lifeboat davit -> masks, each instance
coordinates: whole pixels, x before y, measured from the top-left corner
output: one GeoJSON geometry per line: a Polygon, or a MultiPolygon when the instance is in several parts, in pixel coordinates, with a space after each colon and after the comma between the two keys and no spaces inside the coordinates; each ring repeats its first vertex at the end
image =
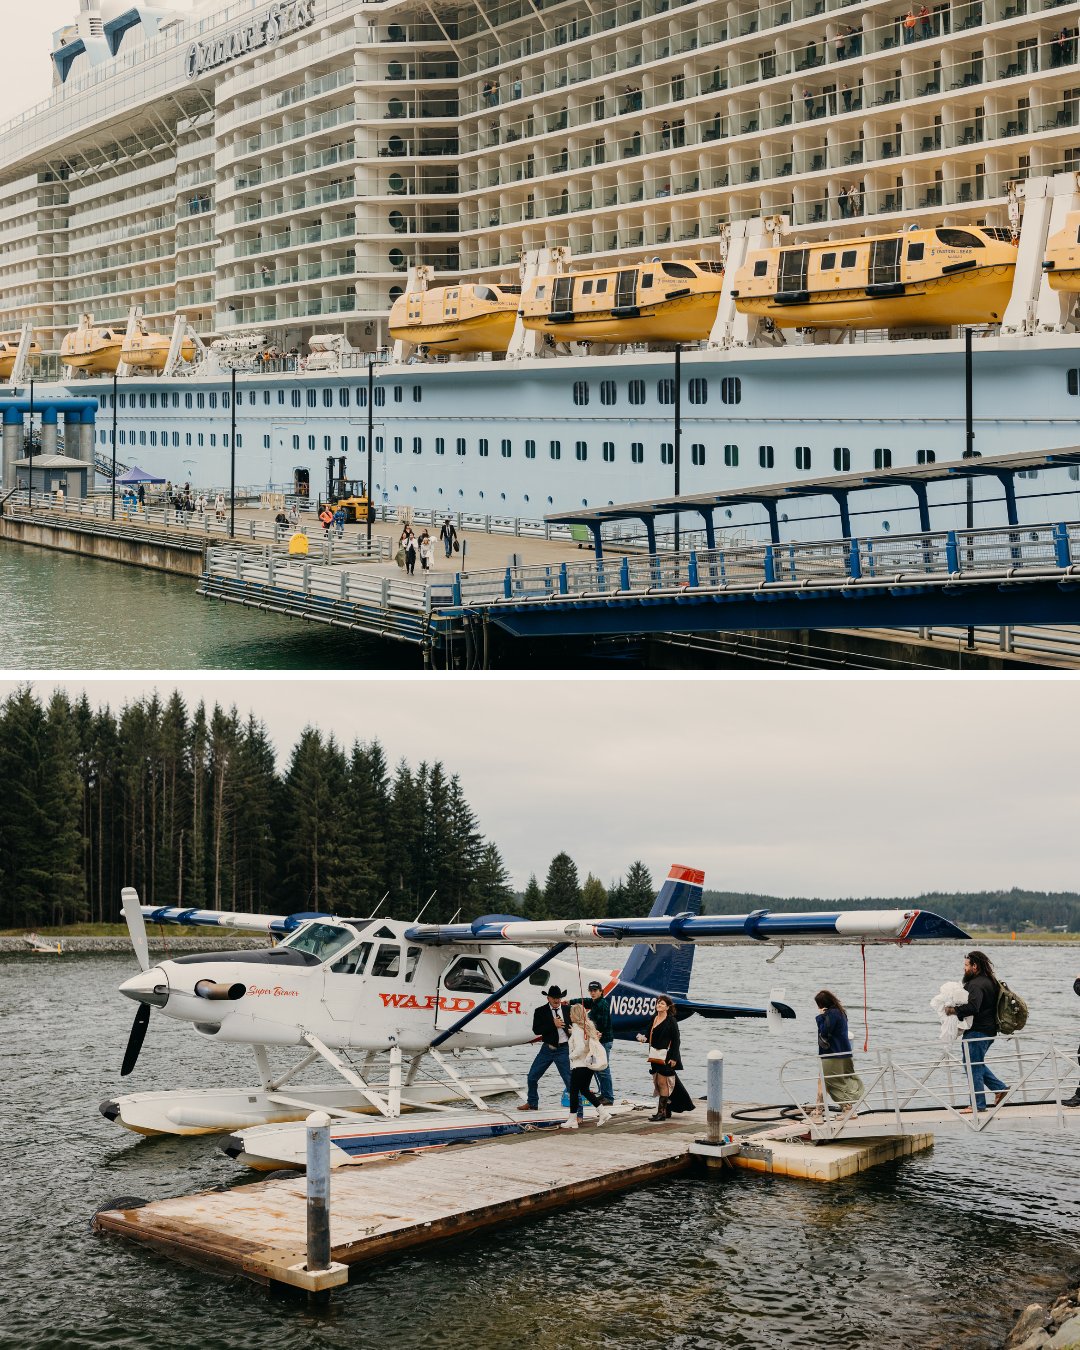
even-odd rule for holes
{"type": "MultiPolygon", "coordinates": [[[[134,334],[123,341],[120,358],[122,363],[137,369],[160,371],[164,369],[171,343],[171,337],[149,331],[141,325],[134,334]]],[[[188,362],[193,361],[196,353],[195,343],[189,336],[181,341],[180,358],[188,362]]]]}
{"type": "Polygon", "coordinates": [[[78,329],[66,335],[61,346],[61,362],[75,369],[84,370],[94,373],[115,373],[120,362],[124,335],[123,329],[109,328],[93,328],[93,315],[83,315],[78,329]]]}
{"type": "Polygon", "coordinates": [[[1064,228],[1048,239],[1043,265],[1051,289],[1063,292],[1080,292],[1080,211],[1067,214],[1064,228]]]}
{"type": "Polygon", "coordinates": [[[752,250],[734,277],[733,291],[739,311],[770,318],[778,327],[808,327],[856,329],[946,326],[999,322],[1010,297],[1018,246],[1009,229],[968,226],[913,229],[890,235],[752,250]]]}
{"type": "MultiPolygon", "coordinates": [[[[19,339],[13,340],[2,339],[0,343],[0,379],[7,380],[11,378],[19,348],[19,339]]],[[[41,353],[41,346],[36,340],[32,340],[29,347],[29,357],[33,359],[39,357],[41,353]]]]}
{"type": "Polygon", "coordinates": [[[392,338],[443,352],[476,353],[506,351],[516,322],[520,292],[519,286],[458,284],[405,293],[394,302],[389,317],[389,327],[392,338]]]}
{"type": "Polygon", "coordinates": [[[705,260],[673,260],[539,277],[530,282],[523,293],[521,305],[524,327],[547,334],[563,342],[597,342],[613,344],[647,341],[694,341],[707,339],[714,323],[723,286],[723,265],[705,260]]]}

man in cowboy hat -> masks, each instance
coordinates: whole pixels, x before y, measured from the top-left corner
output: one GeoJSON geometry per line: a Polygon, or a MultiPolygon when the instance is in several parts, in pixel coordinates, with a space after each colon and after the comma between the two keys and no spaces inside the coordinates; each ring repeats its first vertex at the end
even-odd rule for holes
{"type": "Polygon", "coordinates": [[[545,993],[546,1002],[534,1010],[533,1035],[541,1040],[541,1044],[527,1075],[527,1102],[518,1108],[523,1111],[539,1109],[538,1089],[540,1080],[552,1065],[556,1067],[567,1090],[570,1086],[569,1037],[570,1020],[568,1007],[565,1002],[566,991],[553,984],[545,993]]]}

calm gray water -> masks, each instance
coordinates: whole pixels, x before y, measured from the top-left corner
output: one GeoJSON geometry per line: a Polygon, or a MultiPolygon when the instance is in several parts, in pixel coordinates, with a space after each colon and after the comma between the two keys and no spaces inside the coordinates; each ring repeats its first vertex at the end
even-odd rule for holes
{"type": "Polygon", "coordinates": [[[194,581],[23,545],[0,542],[0,669],[373,669],[420,668],[418,653],[403,644],[376,641],[338,629],[201,598],[196,594],[194,581]]]}
{"type": "MultiPolygon", "coordinates": [[[[0,1253],[0,1345],[6,1347],[229,1348],[392,1347],[676,1347],[987,1347],[1000,1345],[1016,1310],[1065,1286],[1077,1273],[1078,1136],[1014,1132],[995,1138],[941,1136],[933,1151],[832,1187],[736,1172],[720,1180],[678,1180],[495,1232],[363,1274],[322,1311],[269,1295],[254,1285],[189,1270],[146,1250],[88,1233],[89,1216],[105,1199],[126,1193],[154,1199],[244,1179],[211,1139],[141,1140],[102,1120],[96,1102],[119,1090],[118,1069],[134,1006],[114,992],[135,964],[125,956],[38,958],[0,957],[0,1006],[5,1032],[0,1064],[5,1236],[0,1253]]],[[[701,996],[756,1000],[782,984],[800,1017],[776,1038],[758,1023],[683,1023],[690,1087],[703,1090],[705,1051],[724,1048],[730,1096],[775,1101],[778,1064],[815,1047],[808,1003],[823,982],[847,999],[861,1043],[861,968],[857,951],[790,951],[767,968],[762,951],[699,952],[692,989],[701,996]]],[[[871,1047],[936,1039],[937,1023],[925,1002],[961,965],[958,948],[870,953],[871,1047]]],[[[130,1090],[227,1082],[228,1072],[252,1082],[245,1049],[216,1046],[155,1016],[130,1090]]],[[[1080,950],[1028,947],[999,951],[1001,973],[1033,1003],[1033,1026],[1080,1026],[1080,1003],[1072,992],[1080,950]]],[[[644,1087],[641,1059],[627,1046],[614,1057],[617,1090],[644,1087]]],[[[518,1068],[529,1061],[524,1049],[507,1057],[518,1068]]]]}

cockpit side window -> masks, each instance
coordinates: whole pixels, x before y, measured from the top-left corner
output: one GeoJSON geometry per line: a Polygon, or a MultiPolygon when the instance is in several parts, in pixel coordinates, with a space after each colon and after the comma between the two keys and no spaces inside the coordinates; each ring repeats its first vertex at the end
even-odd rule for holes
{"type": "Polygon", "coordinates": [[[421,948],[411,946],[407,948],[406,957],[406,961],[405,982],[411,982],[417,969],[422,952],[421,948]]]}
{"type": "Polygon", "coordinates": [[[321,961],[325,961],[354,941],[357,934],[347,929],[324,923],[310,923],[285,939],[280,945],[311,954],[321,961]]]}
{"type": "Polygon", "coordinates": [[[379,945],[369,972],[371,978],[397,978],[401,968],[401,949],[399,945],[384,942],[379,945]]]}
{"type": "Polygon", "coordinates": [[[354,975],[360,975],[364,972],[372,947],[372,943],[362,943],[334,961],[330,968],[334,973],[354,975]]]}

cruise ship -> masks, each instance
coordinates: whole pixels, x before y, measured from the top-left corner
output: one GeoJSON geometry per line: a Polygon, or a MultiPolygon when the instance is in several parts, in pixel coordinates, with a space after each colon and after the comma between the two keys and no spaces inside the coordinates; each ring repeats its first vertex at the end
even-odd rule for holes
{"type": "MultiPolygon", "coordinates": [[[[959,458],[965,447],[964,335],[936,306],[922,326],[871,328],[876,308],[837,327],[783,325],[735,294],[738,270],[834,240],[838,251],[872,237],[899,258],[905,235],[1017,241],[1004,310],[988,310],[972,341],[975,449],[985,455],[1075,444],[1080,391],[1074,291],[1051,286],[1043,255],[1080,206],[1080,6],[1043,0],[966,0],[907,8],[898,0],[493,0],[484,6],[452,0],[72,0],[72,21],[53,38],[51,96],[4,127],[0,136],[0,340],[40,353],[14,362],[8,390],[39,380],[98,396],[97,467],[117,461],[203,485],[237,482],[319,491],[328,457],[347,456],[350,476],[364,477],[369,450],[375,500],[398,505],[524,517],[655,496],[792,482],[791,520],[799,517],[798,480],[959,458]],[[715,319],[687,336],[600,343],[517,321],[503,351],[441,350],[390,336],[390,310],[432,287],[467,286],[535,296],[566,277],[678,268],[717,277],[715,319]],[[65,337],[106,329],[115,371],[61,363],[65,337]],[[124,365],[137,336],[154,347],[156,366],[124,365]]],[[[1080,495],[1076,467],[1043,471],[1016,485],[1028,520],[1075,517],[1080,495]]],[[[865,497],[863,529],[916,529],[913,494],[889,488],[865,497]]],[[[990,476],[976,485],[978,518],[1000,524],[1001,485],[990,476]]],[[[943,487],[940,505],[961,511],[963,488],[943,487]]],[[[834,528],[805,518],[804,533],[834,528]]]]}

